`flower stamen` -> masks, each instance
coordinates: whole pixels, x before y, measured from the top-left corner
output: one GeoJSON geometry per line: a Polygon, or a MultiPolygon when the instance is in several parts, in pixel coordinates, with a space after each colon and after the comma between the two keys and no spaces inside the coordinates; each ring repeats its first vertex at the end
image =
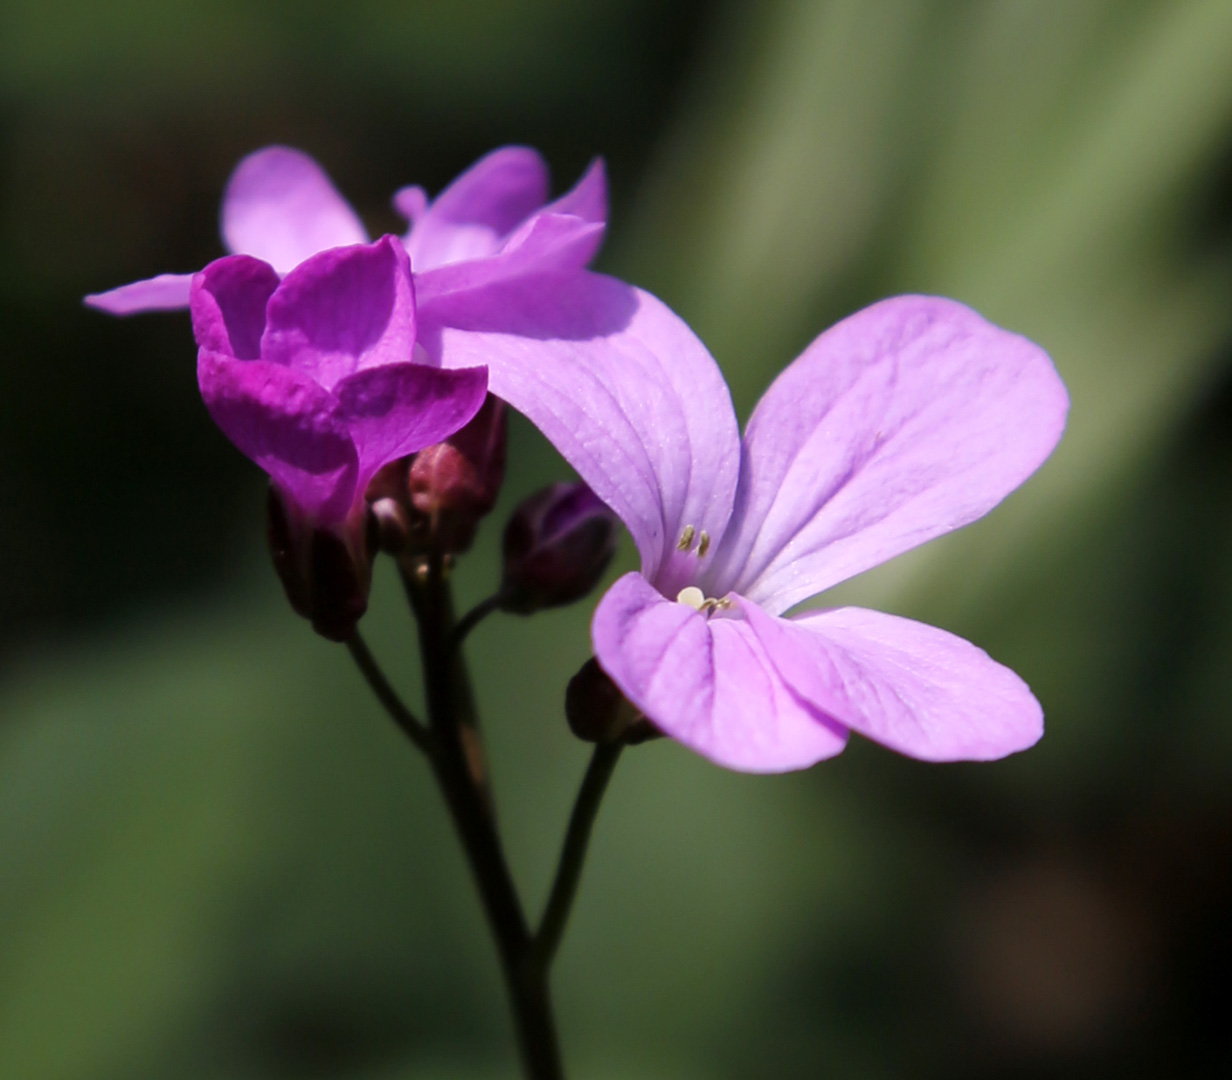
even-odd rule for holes
{"type": "Polygon", "coordinates": [[[676,546],[677,551],[688,552],[692,547],[695,535],[695,526],[691,525],[686,525],[676,546]]]}
{"type": "Polygon", "coordinates": [[[731,609],[733,602],[725,598],[719,599],[705,597],[701,589],[696,586],[685,586],[677,595],[677,602],[682,603],[709,617],[714,611],[731,609]]]}

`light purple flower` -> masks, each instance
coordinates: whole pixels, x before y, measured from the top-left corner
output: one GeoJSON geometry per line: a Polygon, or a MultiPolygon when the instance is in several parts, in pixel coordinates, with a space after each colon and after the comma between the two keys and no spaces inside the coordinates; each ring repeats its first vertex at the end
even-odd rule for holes
{"type": "MultiPolygon", "coordinates": [[[[190,305],[198,349],[198,377],[203,398],[213,419],[239,449],[265,470],[302,522],[325,527],[344,520],[359,505],[368,482],[380,466],[450,436],[473,416],[485,398],[487,378],[483,367],[446,371],[426,362],[415,362],[416,308],[409,260],[400,240],[390,235],[374,243],[334,248],[306,258],[281,280],[275,266],[246,254],[216,260],[191,280],[190,305]]],[[[417,359],[428,361],[421,348],[417,359]]]]}
{"type": "MultiPolygon", "coordinates": [[[[572,191],[548,205],[548,173],[542,158],[530,148],[513,146],[494,150],[459,176],[432,202],[419,187],[404,188],[395,195],[394,204],[413,224],[403,241],[412,257],[420,302],[502,279],[543,270],[581,269],[592,259],[603,237],[606,214],[606,183],[602,163],[596,159],[572,191]]],[[[319,251],[369,242],[364,226],[318,164],[302,151],[273,145],[243,158],[228,181],[222,202],[221,233],[228,252],[257,256],[282,276],[319,251]]],[[[89,305],[116,315],[187,308],[193,274],[163,274],[85,298],[89,305]]]]}
{"type": "Polygon", "coordinates": [[[654,298],[597,274],[507,284],[488,297],[455,298],[428,318],[425,339],[448,366],[488,357],[492,390],[532,419],[592,488],[626,522],[641,555],[641,571],[620,577],[599,604],[591,629],[597,659],[627,697],[661,730],[722,766],[759,773],[801,768],[840,752],[851,729],[910,756],[928,760],[991,759],[1028,747],[1042,734],[1042,711],[1023,680],[975,646],[941,630],[895,616],[850,607],[783,617],[791,607],[872,566],[982,516],[1035,471],[1061,436],[1069,403],[1064,387],[1045,352],[950,300],[908,295],[874,304],[823,333],[769,388],[741,439],[726,385],[708,352],[682,322],[654,298]]]}

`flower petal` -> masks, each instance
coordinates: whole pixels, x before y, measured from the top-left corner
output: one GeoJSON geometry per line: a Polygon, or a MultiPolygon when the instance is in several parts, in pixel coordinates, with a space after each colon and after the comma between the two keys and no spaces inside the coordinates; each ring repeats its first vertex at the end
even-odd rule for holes
{"type": "Polygon", "coordinates": [[[240,162],[229,179],[223,199],[221,222],[224,241],[231,252],[255,255],[270,264],[282,275],[315,253],[339,246],[366,243],[369,238],[361,222],[318,164],[303,152],[283,146],[270,146],[249,155],[240,162]]]}
{"type": "Polygon", "coordinates": [[[718,541],[730,515],[738,466],[737,426],[727,387],[713,359],[682,320],[652,296],[613,279],[586,272],[535,275],[440,299],[420,312],[420,341],[449,368],[488,364],[490,389],[526,415],[629,528],[641,554],[644,573],[670,595],[695,578],[704,562],[692,551],[675,550],[686,524],[718,541]]]}
{"type": "Polygon", "coordinates": [[[285,493],[322,525],[343,519],[357,494],[357,454],[345,424],[338,417],[338,400],[303,374],[281,365],[260,361],[239,360],[202,348],[197,359],[200,390],[210,415],[232,442],[276,481],[285,493]]]}
{"type": "Polygon", "coordinates": [[[714,593],[734,590],[775,613],[914,546],[982,516],[1037,469],[1061,436],[1068,405],[1067,393],[1047,355],[1031,342],[995,327],[964,306],[945,299],[906,296],[877,303],[828,329],[775,381],[753,414],[744,441],[740,488],[732,524],[706,582],[714,593]]]}
{"type": "Polygon", "coordinates": [[[188,306],[192,274],[161,274],[152,278],[134,282],[101,293],[87,295],[83,300],[88,306],[116,315],[125,315],[149,311],[178,310],[188,306]]]}
{"type": "Polygon", "coordinates": [[[600,603],[591,626],[596,659],[629,700],[666,734],[718,764],[745,772],[777,772],[806,767],[843,750],[847,732],[790,690],[747,621],[720,615],[709,618],[683,603],[667,600],[638,574],[627,574],[615,583],[600,603]]]}
{"type": "MultiPolygon", "coordinates": [[[[548,192],[548,170],[540,155],[530,148],[512,146],[499,149],[485,156],[456,178],[417,218],[405,242],[416,270],[420,271],[467,259],[479,258],[493,254],[499,249],[500,241],[546,201],[548,192]]],[[[395,204],[402,208],[403,192],[395,196],[395,204]]],[[[406,208],[414,209],[413,200],[406,208]]]]}
{"type": "Polygon", "coordinates": [[[387,236],[373,244],[334,249],[312,257],[288,274],[267,305],[267,326],[261,344],[261,357],[303,371],[328,389],[340,379],[365,368],[410,361],[415,341],[415,301],[408,258],[398,238],[387,236]]]}
{"type": "Polygon", "coordinates": [[[750,626],[788,685],[801,697],[842,724],[894,750],[925,761],[992,760],[1034,745],[1043,733],[1042,709],[1022,679],[971,643],[939,629],[907,619],[857,608],[838,609],[786,619],[768,615],[750,602],[740,602],[750,626]]]}
{"type": "Polygon", "coordinates": [[[416,298],[421,307],[448,293],[477,288],[500,280],[542,271],[581,269],[590,261],[602,241],[605,225],[601,222],[591,222],[572,215],[541,214],[534,216],[512,236],[502,250],[492,256],[448,264],[416,273],[416,298]]]}
{"type": "Polygon", "coordinates": [[[358,486],[361,490],[382,465],[447,438],[466,424],[482,406],[487,390],[487,371],[483,367],[448,371],[425,364],[407,362],[362,370],[340,381],[333,390],[340,404],[338,416],[346,425],[358,451],[359,469],[358,486]]]}
{"type": "Polygon", "coordinates": [[[608,194],[605,167],[602,158],[595,158],[571,190],[543,208],[541,212],[545,214],[570,215],[592,223],[606,223],[608,211],[608,194]]]}
{"type": "Polygon", "coordinates": [[[426,191],[421,186],[413,185],[401,189],[395,193],[392,202],[394,207],[410,224],[415,225],[427,210],[429,200],[426,191]]]}
{"type": "Polygon", "coordinates": [[[192,278],[190,305],[194,333],[199,347],[241,359],[258,359],[268,300],[279,285],[278,274],[269,264],[248,255],[236,255],[216,260],[192,278]]]}

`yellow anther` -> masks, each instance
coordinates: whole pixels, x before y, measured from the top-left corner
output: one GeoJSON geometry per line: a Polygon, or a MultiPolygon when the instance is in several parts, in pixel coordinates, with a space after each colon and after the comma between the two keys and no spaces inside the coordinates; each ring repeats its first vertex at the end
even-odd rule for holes
{"type": "Polygon", "coordinates": [[[705,557],[708,551],[710,544],[710,538],[708,532],[701,530],[697,553],[699,559],[705,557]]]}
{"type": "Polygon", "coordinates": [[[694,525],[686,525],[676,546],[678,551],[686,552],[690,550],[693,544],[695,533],[694,525]]]}

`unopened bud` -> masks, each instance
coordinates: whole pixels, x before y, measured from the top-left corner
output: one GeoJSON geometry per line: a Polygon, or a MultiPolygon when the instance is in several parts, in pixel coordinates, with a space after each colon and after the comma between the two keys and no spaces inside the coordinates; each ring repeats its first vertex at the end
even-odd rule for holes
{"type": "Polygon", "coordinates": [[[503,554],[502,610],[523,614],[576,601],[588,593],[600,579],[615,551],[617,519],[610,509],[582,482],[555,484],[528,497],[515,510],[504,533],[503,554]]]}
{"type": "Polygon", "coordinates": [[[586,662],[570,681],[566,691],[565,711],[570,728],[577,737],[585,741],[592,742],[636,744],[662,735],[629,701],[593,657],[586,662]]]}
{"type": "Polygon", "coordinates": [[[293,610],[310,620],[318,633],[332,641],[345,641],[366,610],[371,579],[367,512],[362,504],[342,521],[330,526],[319,526],[302,517],[295,506],[271,486],[268,507],[268,540],[274,564],[293,610]]]}
{"type": "Polygon", "coordinates": [[[411,508],[412,543],[445,554],[459,553],[471,547],[479,521],[494,507],[504,477],[507,434],[507,407],[499,399],[489,395],[480,410],[468,424],[444,441],[419,451],[410,462],[407,487],[411,508]]]}

